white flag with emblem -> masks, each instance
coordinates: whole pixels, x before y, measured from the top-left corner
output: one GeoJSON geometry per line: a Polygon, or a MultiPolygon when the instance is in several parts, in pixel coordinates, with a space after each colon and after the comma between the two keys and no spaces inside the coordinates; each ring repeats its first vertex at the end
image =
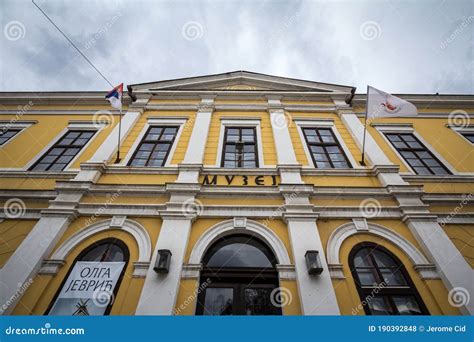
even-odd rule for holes
{"type": "Polygon", "coordinates": [[[372,87],[368,85],[367,98],[367,117],[370,118],[384,117],[409,116],[414,116],[418,114],[416,106],[409,102],[400,98],[372,87]]]}

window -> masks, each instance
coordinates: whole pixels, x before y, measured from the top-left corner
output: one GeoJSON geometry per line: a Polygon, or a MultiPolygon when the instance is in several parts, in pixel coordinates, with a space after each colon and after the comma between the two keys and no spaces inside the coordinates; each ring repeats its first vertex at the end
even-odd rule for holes
{"type": "Polygon", "coordinates": [[[474,132],[461,132],[461,136],[462,135],[468,140],[472,143],[474,144],[474,132]]]}
{"type": "Polygon", "coordinates": [[[222,154],[221,166],[231,168],[253,168],[258,167],[258,161],[257,140],[255,127],[225,127],[224,140],[224,144],[222,154]]]}
{"type": "Polygon", "coordinates": [[[143,167],[147,166],[152,167],[159,167],[164,166],[176,137],[179,127],[175,126],[151,126],[146,133],[131,160],[129,165],[143,167]]]}
{"type": "Polygon", "coordinates": [[[277,261],[271,250],[258,239],[243,235],[233,235],[217,241],[208,251],[203,259],[203,269],[201,273],[201,288],[206,288],[198,295],[197,315],[281,315],[281,303],[276,302],[280,297],[276,292],[278,288],[278,275],[276,268],[277,261]]]}
{"type": "Polygon", "coordinates": [[[106,239],[95,243],[91,246],[82,252],[74,262],[53,302],[52,306],[48,309],[47,314],[52,315],[80,315],[84,316],[93,315],[106,315],[110,312],[114,299],[119,287],[124,274],[129,257],[129,253],[128,249],[124,243],[115,239],[106,239]]]}
{"type": "Polygon", "coordinates": [[[435,157],[412,133],[386,133],[386,136],[390,142],[397,150],[415,172],[416,174],[423,175],[446,175],[451,173],[435,157]]]}
{"type": "Polygon", "coordinates": [[[0,146],[5,144],[7,142],[22,130],[20,129],[2,129],[0,132],[0,146]]]}
{"type": "Polygon", "coordinates": [[[351,252],[349,258],[350,267],[362,302],[367,303],[364,307],[365,313],[369,315],[417,315],[428,314],[428,312],[401,262],[385,249],[375,244],[362,243],[356,246],[351,252]]]}
{"type": "Polygon", "coordinates": [[[318,168],[349,168],[350,166],[349,162],[342,148],[338,142],[331,128],[318,128],[302,127],[303,134],[305,139],[314,164],[318,168]]]}
{"type": "Polygon", "coordinates": [[[80,151],[90,140],[96,131],[74,130],[70,130],[57,142],[56,142],[52,148],[35,163],[31,170],[36,171],[59,171],[64,170],[69,163],[77,156],[80,151]]]}

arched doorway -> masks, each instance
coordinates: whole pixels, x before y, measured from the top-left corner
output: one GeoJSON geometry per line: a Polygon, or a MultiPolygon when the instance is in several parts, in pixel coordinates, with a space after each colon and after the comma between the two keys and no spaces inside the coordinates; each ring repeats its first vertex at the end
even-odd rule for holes
{"type": "Polygon", "coordinates": [[[201,279],[200,288],[204,290],[199,293],[196,315],[282,315],[281,306],[279,302],[279,293],[278,274],[276,268],[277,261],[273,252],[259,239],[246,235],[231,235],[222,238],[214,243],[207,251],[202,260],[203,267],[200,278],[201,279]]]}
{"type": "Polygon", "coordinates": [[[49,315],[108,315],[111,309],[125,271],[129,258],[129,251],[126,245],[120,240],[111,238],[107,238],[94,243],[80,253],[74,261],[65,278],[46,313],[49,315]]]}

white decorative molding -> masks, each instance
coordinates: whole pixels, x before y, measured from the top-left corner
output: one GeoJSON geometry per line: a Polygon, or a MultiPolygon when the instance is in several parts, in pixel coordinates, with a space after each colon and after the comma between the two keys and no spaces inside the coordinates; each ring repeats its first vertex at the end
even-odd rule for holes
{"type": "Polygon", "coordinates": [[[276,267],[278,271],[280,281],[281,280],[295,280],[297,279],[295,267],[294,265],[288,265],[278,264],[276,267]]]}
{"type": "MultiPolygon", "coordinates": [[[[362,233],[375,235],[393,243],[396,246],[402,250],[409,258],[415,269],[419,274],[422,279],[439,279],[436,268],[414,245],[399,234],[390,229],[380,225],[371,223],[368,224],[368,230],[358,230],[356,226],[353,222],[351,223],[347,223],[334,230],[329,239],[327,245],[327,258],[328,262],[334,270],[337,265],[341,265],[340,258],[340,249],[344,241],[348,238],[353,235],[362,233]]],[[[340,275],[340,271],[332,273],[335,275],[340,275]]]]}
{"type": "MultiPolygon", "coordinates": [[[[104,231],[117,228],[111,227],[112,220],[105,220],[93,224],[77,232],[67,239],[53,254],[49,260],[55,260],[55,267],[48,263],[46,269],[42,268],[42,273],[47,271],[51,274],[57,274],[59,262],[64,262],[67,257],[78,244],[92,236],[104,231]]],[[[139,257],[137,262],[145,263],[150,261],[152,251],[151,244],[151,240],[149,235],[145,228],[138,223],[134,221],[126,219],[121,229],[122,229],[132,235],[135,239],[137,243],[139,252],[139,257]]]]}
{"type": "Polygon", "coordinates": [[[200,262],[199,264],[184,264],[181,273],[181,278],[186,279],[199,279],[200,275],[200,272],[203,266],[200,262]]]}
{"type": "Polygon", "coordinates": [[[150,262],[146,262],[136,261],[138,262],[133,262],[133,273],[132,277],[137,278],[145,278],[147,273],[150,266],[150,262]]]}
{"type": "Polygon", "coordinates": [[[243,217],[235,217],[234,220],[234,228],[246,228],[247,222],[247,218],[243,217]]]}
{"type": "Polygon", "coordinates": [[[363,232],[369,230],[367,222],[365,218],[353,218],[352,220],[355,227],[357,231],[363,232]]]}
{"type": "Polygon", "coordinates": [[[328,264],[328,267],[330,275],[332,279],[345,279],[345,277],[343,271],[343,265],[341,264],[328,264]]]}
{"type": "Polygon", "coordinates": [[[122,228],[125,223],[127,216],[117,215],[112,217],[110,225],[111,228],[122,228]]]}
{"type": "Polygon", "coordinates": [[[42,265],[38,273],[40,274],[49,275],[55,275],[61,267],[65,265],[65,260],[60,260],[48,259],[43,261],[42,265]]]}
{"type": "Polygon", "coordinates": [[[290,265],[291,263],[288,253],[283,243],[275,233],[267,227],[253,220],[248,220],[245,229],[234,227],[234,219],[221,222],[213,226],[204,233],[194,245],[189,261],[190,264],[200,264],[207,250],[214,242],[223,237],[233,234],[247,234],[259,238],[271,248],[277,258],[278,264],[285,265],[290,265]]]}

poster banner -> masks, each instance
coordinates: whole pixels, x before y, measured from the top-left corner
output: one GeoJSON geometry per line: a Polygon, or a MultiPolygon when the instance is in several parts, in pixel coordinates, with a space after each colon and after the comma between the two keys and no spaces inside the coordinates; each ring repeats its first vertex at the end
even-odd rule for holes
{"type": "Polygon", "coordinates": [[[74,266],[62,288],[60,293],[54,305],[49,314],[54,315],[103,315],[108,305],[112,303],[114,299],[114,290],[124,266],[126,262],[112,262],[78,261],[74,266]]]}

